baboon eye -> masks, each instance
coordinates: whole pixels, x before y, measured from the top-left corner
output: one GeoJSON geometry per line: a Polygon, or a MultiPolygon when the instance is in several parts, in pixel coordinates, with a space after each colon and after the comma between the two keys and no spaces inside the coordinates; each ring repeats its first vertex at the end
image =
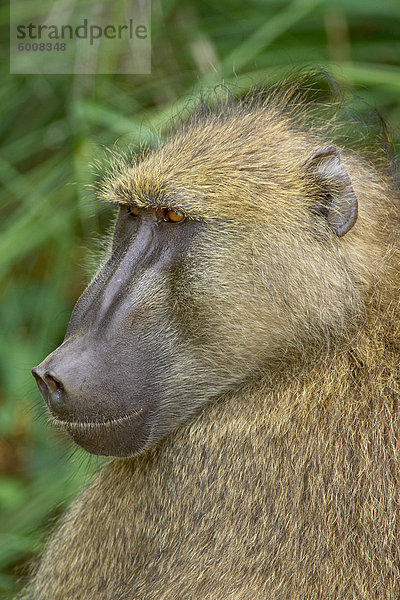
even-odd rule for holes
{"type": "Polygon", "coordinates": [[[138,207],[134,206],[130,206],[128,209],[128,212],[129,216],[136,217],[140,214],[140,210],[138,207]]]}
{"type": "Polygon", "coordinates": [[[184,214],[178,211],[172,210],[166,210],[165,213],[165,220],[169,222],[178,223],[182,222],[186,219],[185,218],[184,214]]]}
{"type": "MultiPolygon", "coordinates": [[[[165,208],[156,208],[155,211],[158,220],[174,223],[182,223],[185,219],[185,215],[178,211],[165,208]]],[[[141,211],[139,207],[133,205],[128,207],[128,215],[134,218],[140,215],[141,211]]]]}

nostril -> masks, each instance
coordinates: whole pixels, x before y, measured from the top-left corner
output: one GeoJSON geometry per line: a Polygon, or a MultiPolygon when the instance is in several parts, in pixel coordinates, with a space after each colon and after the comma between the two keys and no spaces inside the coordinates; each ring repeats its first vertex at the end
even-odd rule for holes
{"type": "Polygon", "coordinates": [[[64,387],[60,380],[52,373],[47,371],[43,375],[39,374],[38,370],[39,369],[35,368],[31,370],[33,375],[34,376],[40,392],[46,402],[51,405],[58,404],[62,398],[64,390],[64,387]]]}
{"type": "Polygon", "coordinates": [[[32,368],[32,373],[35,379],[40,392],[45,400],[47,401],[48,400],[49,390],[45,382],[39,374],[36,368],[34,368],[33,370],[32,368]]]}
{"type": "Polygon", "coordinates": [[[50,390],[50,392],[54,394],[57,393],[61,393],[64,389],[62,384],[52,373],[48,372],[46,372],[43,378],[45,382],[50,390]]]}

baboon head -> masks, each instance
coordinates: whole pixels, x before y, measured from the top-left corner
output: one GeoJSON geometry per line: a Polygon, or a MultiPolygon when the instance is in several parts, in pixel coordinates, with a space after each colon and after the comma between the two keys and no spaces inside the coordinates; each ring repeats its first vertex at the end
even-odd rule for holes
{"type": "Polygon", "coordinates": [[[129,457],[151,446],[214,399],[275,367],[283,361],[341,333],[354,315],[363,283],[362,271],[352,250],[357,241],[357,196],[342,152],[314,134],[296,129],[287,113],[276,104],[223,106],[203,116],[198,115],[171,136],[170,140],[135,162],[121,162],[104,186],[104,196],[119,205],[112,245],[102,266],[75,306],[64,342],[32,371],[53,418],[67,430],[76,442],[92,453],[129,457]]]}

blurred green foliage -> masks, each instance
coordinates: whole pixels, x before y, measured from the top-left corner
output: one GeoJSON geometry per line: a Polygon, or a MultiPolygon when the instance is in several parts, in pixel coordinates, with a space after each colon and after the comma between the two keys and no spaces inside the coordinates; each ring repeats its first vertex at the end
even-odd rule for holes
{"type": "MultiPolygon", "coordinates": [[[[0,587],[5,597],[11,597],[18,589],[33,557],[40,550],[44,532],[92,475],[100,461],[85,455],[47,425],[46,413],[29,370],[61,342],[72,305],[86,283],[87,246],[93,245],[96,232],[105,232],[113,211],[95,201],[90,187],[95,177],[91,164],[104,156],[103,146],[135,147],[149,140],[201,90],[224,80],[243,90],[260,83],[272,83],[300,66],[325,68],[383,114],[398,138],[400,115],[400,4],[398,0],[331,0],[261,0],[208,2],[175,0],[152,1],[152,75],[124,76],[8,75],[8,64],[3,61],[0,92],[2,152],[0,158],[0,328],[0,587]]],[[[2,55],[7,56],[8,6],[0,7],[3,46],[2,55]]],[[[24,11],[34,10],[34,2],[22,0],[24,11]]]]}

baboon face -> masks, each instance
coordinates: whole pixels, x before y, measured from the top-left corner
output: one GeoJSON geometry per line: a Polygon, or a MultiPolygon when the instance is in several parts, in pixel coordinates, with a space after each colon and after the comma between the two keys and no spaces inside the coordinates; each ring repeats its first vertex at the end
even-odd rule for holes
{"type": "MultiPolygon", "coordinates": [[[[206,261],[204,246],[209,245],[215,225],[207,229],[205,224],[184,218],[180,213],[159,209],[135,209],[121,206],[116,224],[110,257],[77,302],[63,344],[51,354],[33,371],[40,390],[55,420],[62,424],[76,442],[92,453],[119,456],[130,456],[152,444],[195,412],[206,402],[228,389],[243,376],[243,368],[232,374],[229,367],[229,355],[224,361],[222,356],[227,346],[223,338],[218,339],[210,323],[217,322],[213,302],[218,295],[223,305],[222,281],[218,282],[216,270],[220,271],[222,262],[228,260],[223,243],[218,257],[206,261]],[[211,269],[215,270],[212,278],[206,276],[211,269]]],[[[226,244],[230,234],[225,231],[226,244]]]]}
{"type": "MultiPolygon", "coordinates": [[[[302,167],[308,177],[322,182],[316,210],[305,204],[301,213],[286,206],[274,206],[274,219],[241,219],[239,215],[210,220],[194,218],[183,209],[173,208],[174,193],[164,186],[163,196],[169,199],[164,205],[148,194],[147,203],[124,202],[120,207],[109,258],[76,304],[63,344],[33,370],[40,390],[55,420],[65,428],[76,442],[92,453],[119,456],[132,456],[153,444],[197,412],[203,406],[268,367],[268,362],[287,354],[304,332],[316,330],[314,319],[336,320],[338,311],[343,311],[349,294],[344,285],[339,289],[346,276],[328,261],[334,245],[326,245],[323,252],[313,234],[313,220],[323,221],[333,238],[344,235],[354,224],[357,212],[357,202],[347,174],[334,147],[328,147],[313,154],[302,167]],[[328,294],[337,294],[334,308],[318,306],[319,298],[328,294]],[[298,258],[299,252],[304,252],[300,265],[298,258]]],[[[303,176],[299,164],[299,178],[303,176]]]]}

